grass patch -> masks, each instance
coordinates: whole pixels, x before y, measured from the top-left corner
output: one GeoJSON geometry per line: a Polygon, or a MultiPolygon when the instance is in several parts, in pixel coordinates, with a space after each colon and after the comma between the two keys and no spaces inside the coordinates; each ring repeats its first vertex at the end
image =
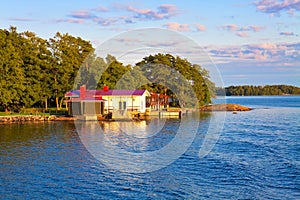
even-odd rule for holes
{"type": "Polygon", "coordinates": [[[59,115],[65,115],[67,114],[67,110],[65,108],[60,110],[56,110],[56,108],[50,108],[46,111],[42,108],[22,108],[18,111],[14,111],[8,112],[0,111],[0,116],[28,116],[33,115],[33,116],[37,115],[42,116],[59,115]]]}
{"type": "Polygon", "coordinates": [[[18,112],[20,113],[16,112],[10,112],[12,113],[6,112],[0,112],[0,116],[21,116],[19,115],[24,116],[28,116],[32,115],[35,116],[33,115],[46,116],[50,116],[50,113],[39,113],[41,112],[33,113],[26,113],[18,112]]]}

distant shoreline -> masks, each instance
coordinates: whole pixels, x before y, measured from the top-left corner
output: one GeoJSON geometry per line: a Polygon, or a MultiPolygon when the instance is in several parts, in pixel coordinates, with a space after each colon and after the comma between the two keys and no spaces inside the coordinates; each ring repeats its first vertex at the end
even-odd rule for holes
{"type": "Polygon", "coordinates": [[[288,85],[268,85],[262,86],[244,85],[240,85],[238,86],[218,87],[216,87],[216,95],[219,96],[299,96],[300,94],[300,88],[296,86],[288,85]]]}
{"type": "Polygon", "coordinates": [[[294,97],[300,96],[300,94],[290,94],[292,95],[288,94],[290,95],[218,95],[215,97],[291,97],[296,96],[294,97]]]}

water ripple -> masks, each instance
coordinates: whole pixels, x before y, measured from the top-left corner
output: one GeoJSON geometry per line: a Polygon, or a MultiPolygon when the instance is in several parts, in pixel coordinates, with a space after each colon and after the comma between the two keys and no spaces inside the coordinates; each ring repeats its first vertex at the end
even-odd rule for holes
{"type": "MultiPolygon", "coordinates": [[[[186,152],[172,164],[162,169],[149,173],[138,174],[134,173],[123,173],[109,168],[92,157],[81,143],[74,126],[71,122],[62,122],[34,124],[17,124],[1,125],[0,148],[0,194],[3,199],[93,199],[215,199],[300,199],[300,193],[300,127],[300,115],[299,108],[274,108],[270,109],[258,109],[247,113],[229,114],[220,138],[210,154],[201,159],[197,156],[204,138],[210,115],[200,120],[200,128],[192,144],[186,152]]],[[[134,144],[141,140],[127,135],[121,132],[111,136],[121,147],[135,151],[152,151],[170,142],[176,133],[176,120],[166,120],[167,129],[147,139],[147,143],[134,144]]]]}

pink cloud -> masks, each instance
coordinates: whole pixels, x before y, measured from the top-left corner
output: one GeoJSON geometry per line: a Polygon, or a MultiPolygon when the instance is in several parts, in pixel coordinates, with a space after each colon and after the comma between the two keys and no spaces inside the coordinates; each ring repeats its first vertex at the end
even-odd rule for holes
{"type": "Polygon", "coordinates": [[[297,35],[293,32],[280,32],[280,35],[287,36],[295,36],[297,35]]]}
{"type": "Polygon", "coordinates": [[[266,27],[254,25],[250,25],[251,26],[248,26],[250,31],[251,30],[254,32],[258,32],[266,27]]]}
{"type": "Polygon", "coordinates": [[[128,37],[129,38],[119,38],[115,39],[119,42],[123,42],[121,43],[125,42],[132,43],[136,43],[143,42],[141,40],[136,38],[132,38],[128,37]]]}
{"type": "Polygon", "coordinates": [[[108,18],[96,17],[92,20],[95,22],[100,25],[105,26],[113,25],[113,24],[117,23],[118,19],[114,18],[108,18]]]}
{"type": "Polygon", "coordinates": [[[169,22],[165,24],[165,27],[169,28],[167,29],[183,32],[190,31],[189,25],[185,24],[180,24],[176,22],[169,22]]]}
{"type": "Polygon", "coordinates": [[[155,12],[155,10],[147,9],[138,9],[132,6],[127,6],[126,9],[128,11],[135,13],[135,17],[136,19],[145,20],[152,20],[169,19],[170,17],[178,15],[178,8],[175,6],[177,5],[169,4],[163,4],[159,6],[155,12]]]}
{"type": "Polygon", "coordinates": [[[68,19],[56,20],[59,22],[81,23],[83,23],[82,19],[83,20],[84,20],[96,23],[99,25],[103,26],[107,26],[119,24],[126,24],[133,23],[132,17],[117,16],[113,17],[100,17],[97,12],[107,12],[108,10],[106,7],[100,6],[99,7],[91,9],[81,10],[73,11],[69,16],[74,19],[68,19]]]}
{"type": "Polygon", "coordinates": [[[277,45],[273,43],[260,43],[262,44],[250,45],[249,46],[249,47],[254,48],[264,49],[267,50],[268,48],[268,50],[272,49],[276,49],[277,47],[277,45]]]}
{"type": "Polygon", "coordinates": [[[79,24],[83,24],[84,22],[84,20],[80,19],[59,19],[55,21],[60,23],[63,22],[72,23],[79,24]]]}
{"type": "Polygon", "coordinates": [[[231,24],[227,24],[229,25],[225,25],[221,26],[221,29],[231,32],[236,32],[235,34],[240,37],[249,37],[249,33],[247,32],[258,32],[266,27],[256,25],[252,25],[241,27],[237,26],[239,25],[231,24]]]}
{"type": "Polygon", "coordinates": [[[300,43],[277,43],[279,44],[271,43],[262,43],[260,44],[253,44],[238,46],[229,46],[220,48],[214,47],[208,47],[209,51],[211,52],[213,56],[220,58],[234,60],[244,60],[242,59],[249,60],[260,61],[277,62],[281,63],[283,61],[289,60],[292,62],[300,62],[300,43]]]}
{"type": "Polygon", "coordinates": [[[178,10],[176,5],[170,4],[163,4],[159,6],[158,9],[161,13],[171,13],[175,14],[178,10]]]}
{"type": "Polygon", "coordinates": [[[201,24],[197,24],[195,25],[197,30],[197,31],[204,32],[206,30],[206,26],[201,24]]]}
{"type": "Polygon", "coordinates": [[[239,31],[249,31],[258,32],[266,27],[254,25],[248,25],[250,26],[246,26],[239,29],[239,31]]]}
{"type": "Polygon", "coordinates": [[[240,37],[249,37],[249,34],[246,32],[237,32],[236,35],[240,37]]]}
{"type": "Polygon", "coordinates": [[[90,11],[84,10],[80,10],[76,11],[73,11],[71,15],[70,16],[74,18],[83,19],[90,19],[95,17],[95,15],[91,14],[90,11]]]}
{"type": "MultiPolygon", "coordinates": [[[[156,9],[140,8],[131,5],[127,5],[115,3],[112,8],[125,11],[132,13],[128,16],[114,16],[105,18],[105,17],[99,15],[99,12],[106,12],[110,10],[107,7],[101,6],[94,8],[82,10],[77,10],[72,12],[69,16],[75,20],[56,20],[62,22],[80,23],[83,22],[77,19],[88,20],[103,26],[113,25],[120,24],[127,24],[134,23],[138,21],[155,20],[159,20],[168,19],[179,14],[179,10],[176,5],[170,4],[163,4],[159,5],[156,9]]],[[[187,24],[180,27],[181,31],[182,30],[186,29],[187,24]]]]}
{"type": "Polygon", "coordinates": [[[239,25],[232,24],[228,24],[228,25],[221,26],[221,29],[226,30],[231,32],[238,31],[249,31],[258,32],[266,27],[256,25],[252,25],[241,27],[237,26],[239,25]]]}
{"type": "Polygon", "coordinates": [[[132,6],[127,6],[127,10],[130,11],[135,12],[139,14],[147,14],[153,12],[152,10],[148,9],[137,9],[132,6]]]}
{"type": "Polygon", "coordinates": [[[109,9],[103,6],[100,6],[92,10],[99,12],[108,12],[109,10],[109,9]]]}
{"type": "Polygon", "coordinates": [[[286,12],[291,16],[296,16],[296,12],[295,9],[290,9],[286,12]]]}
{"type": "Polygon", "coordinates": [[[239,30],[239,27],[236,25],[234,24],[231,24],[227,25],[221,26],[221,29],[226,30],[231,32],[239,30]]]}
{"type": "Polygon", "coordinates": [[[285,0],[281,1],[277,0],[261,0],[261,1],[254,3],[257,9],[258,10],[265,13],[273,13],[278,14],[282,11],[285,11],[290,14],[294,12],[295,11],[299,11],[300,9],[300,0],[285,0]]]}
{"type": "Polygon", "coordinates": [[[34,19],[26,18],[11,18],[8,20],[17,21],[22,21],[20,22],[24,21],[22,22],[36,21],[34,19]]]}

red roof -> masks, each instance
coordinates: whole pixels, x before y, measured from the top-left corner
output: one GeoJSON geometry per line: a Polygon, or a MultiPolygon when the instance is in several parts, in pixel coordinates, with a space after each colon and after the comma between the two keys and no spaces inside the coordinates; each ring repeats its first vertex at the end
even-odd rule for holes
{"type": "Polygon", "coordinates": [[[97,97],[98,95],[101,96],[142,96],[145,92],[147,90],[109,90],[106,92],[103,90],[97,90],[96,93],[97,97]]]}
{"type": "Polygon", "coordinates": [[[75,98],[67,100],[64,102],[69,102],[84,101],[107,101],[104,99],[101,98],[103,97],[93,97],[95,98],[91,97],[86,97],[84,98],[75,98]]]}
{"type": "MultiPolygon", "coordinates": [[[[145,90],[109,90],[106,92],[103,90],[85,90],[85,92],[84,99],[86,100],[90,98],[102,98],[102,96],[141,96],[147,91],[145,90]]],[[[71,90],[65,94],[65,97],[69,97],[78,99],[79,101],[80,94],[80,90],[71,90]]]]}
{"type": "Polygon", "coordinates": [[[75,91],[77,90],[72,90],[68,92],[65,94],[65,97],[79,97],[80,95],[79,89],[78,91],[77,89],[78,92],[75,91]]]}

